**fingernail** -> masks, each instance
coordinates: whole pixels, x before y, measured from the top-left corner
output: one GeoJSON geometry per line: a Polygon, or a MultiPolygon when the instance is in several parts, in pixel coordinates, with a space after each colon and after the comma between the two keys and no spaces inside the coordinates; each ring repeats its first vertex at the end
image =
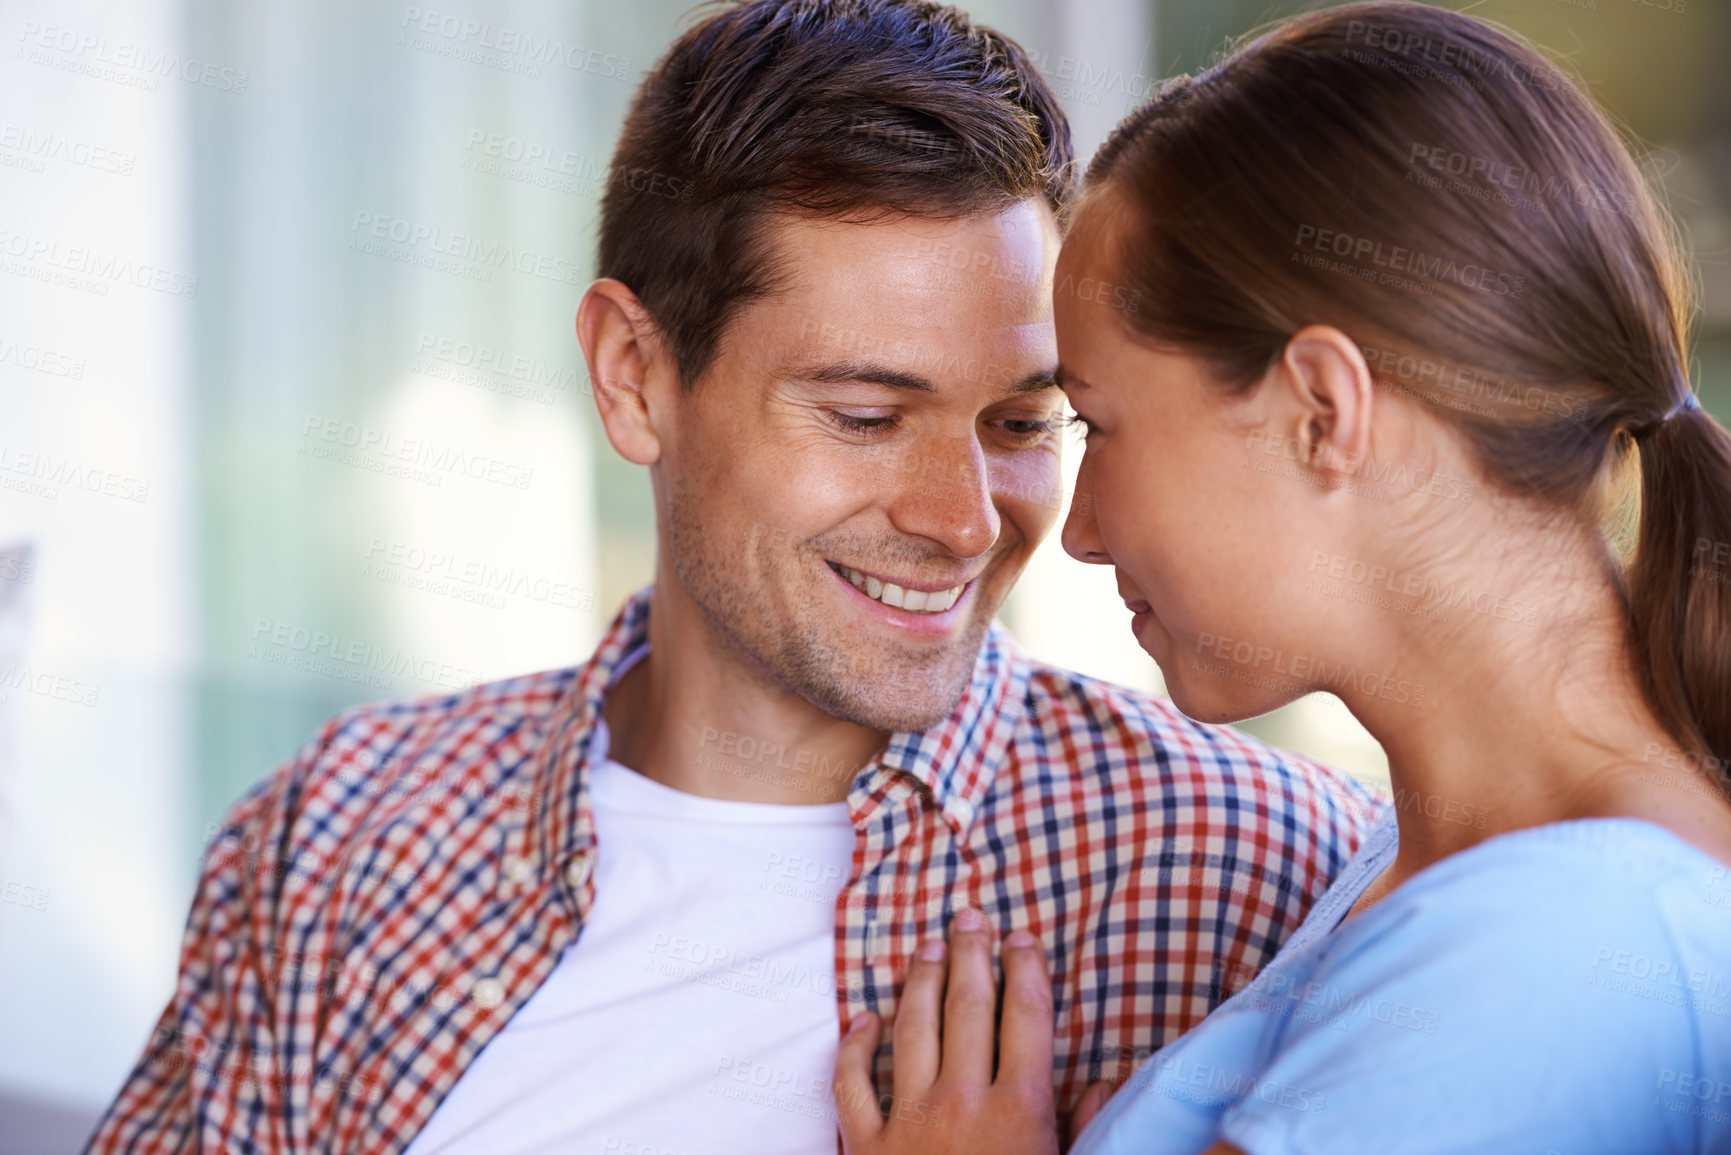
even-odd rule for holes
{"type": "Polygon", "coordinates": [[[956,924],[959,929],[966,931],[976,931],[984,928],[985,924],[984,916],[979,911],[972,908],[962,908],[956,914],[956,924]]]}
{"type": "Polygon", "coordinates": [[[850,1035],[860,1031],[865,1028],[870,1017],[869,1013],[863,1013],[854,1019],[850,1025],[847,1033],[850,1035]]]}
{"type": "Polygon", "coordinates": [[[943,941],[934,939],[925,942],[918,948],[918,956],[921,960],[929,962],[937,962],[943,960],[945,953],[945,945],[943,941]]]}
{"type": "Polygon", "coordinates": [[[1018,929],[1014,931],[1007,937],[1005,945],[1011,948],[1024,948],[1037,945],[1037,941],[1033,935],[1027,931],[1018,929]]]}

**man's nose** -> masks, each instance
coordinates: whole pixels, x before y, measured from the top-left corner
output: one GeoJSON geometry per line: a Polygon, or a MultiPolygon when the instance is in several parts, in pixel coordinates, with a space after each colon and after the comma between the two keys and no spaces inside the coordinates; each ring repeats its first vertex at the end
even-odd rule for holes
{"type": "Polygon", "coordinates": [[[1063,548],[1072,558],[1088,564],[1111,565],[1113,561],[1101,536],[1095,515],[1094,478],[1085,453],[1079,466],[1070,508],[1061,535],[1063,548]]]}
{"type": "Polygon", "coordinates": [[[985,554],[998,540],[1002,522],[993,498],[989,465],[979,441],[972,436],[927,444],[900,481],[901,489],[890,509],[891,522],[903,533],[923,537],[941,545],[952,557],[971,558],[985,554]]]}

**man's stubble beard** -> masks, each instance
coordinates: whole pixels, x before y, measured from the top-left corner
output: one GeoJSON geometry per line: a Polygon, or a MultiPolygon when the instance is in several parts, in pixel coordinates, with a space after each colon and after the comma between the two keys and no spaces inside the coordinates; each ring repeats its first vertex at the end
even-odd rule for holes
{"type": "Polygon", "coordinates": [[[866,650],[824,629],[815,596],[830,579],[821,549],[814,544],[790,548],[785,539],[764,544],[755,533],[748,545],[714,541],[698,512],[703,503],[682,500],[677,492],[670,494],[668,546],[675,576],[733,658],[771,683],[796,694],[829,715],[868,728],[892,732],[927,730],[950,716],[967,688],[991,617],[974,589],[975,612],[957,642],[937,650],[879,642],[866,650]],[[755,581],[750,577],[748,550],[770,563],[755,581]]]}

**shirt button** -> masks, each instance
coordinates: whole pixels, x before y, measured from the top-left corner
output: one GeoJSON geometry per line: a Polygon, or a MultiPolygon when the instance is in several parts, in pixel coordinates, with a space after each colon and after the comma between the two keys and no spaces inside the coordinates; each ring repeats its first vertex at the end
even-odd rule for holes
{"type": "Polygon", "coordinates": [[[472,992],[472,996],[477,1005],[485,1009],[491,1009],[499,1005],[504,999],[504,987],[497,979],[487,978],[475,983],[472,992]]]}
{"type": "Polygon", "coordinates": [[[575,889],[580,889],[590,876],[593,864],[593,855],[587,852],[580,852],[572,857],[566,867],[566,878],[569,884],[575,889]]]}
{"type": "Polygon", "coordinates": [[[512,882],[521,884],[527,882],[533,876],[533,869],[531,864],[526,858],[512,856],[506,858],[504,864],[504,872],[507,878],[512,882]]]}

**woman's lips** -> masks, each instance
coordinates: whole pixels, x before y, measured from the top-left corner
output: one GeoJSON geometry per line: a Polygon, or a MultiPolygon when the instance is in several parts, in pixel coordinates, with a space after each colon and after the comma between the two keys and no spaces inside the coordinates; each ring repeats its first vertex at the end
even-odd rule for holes
{"type": "Polygon", "coordinates": [[[1126,608],[1133,614],[1130,624],[1131,634],[1138,644],[1142,644],[1141,635],[1144,627],[1152,618],[1152,606],[1146,599],[1123,597],[1126,608]]]}

